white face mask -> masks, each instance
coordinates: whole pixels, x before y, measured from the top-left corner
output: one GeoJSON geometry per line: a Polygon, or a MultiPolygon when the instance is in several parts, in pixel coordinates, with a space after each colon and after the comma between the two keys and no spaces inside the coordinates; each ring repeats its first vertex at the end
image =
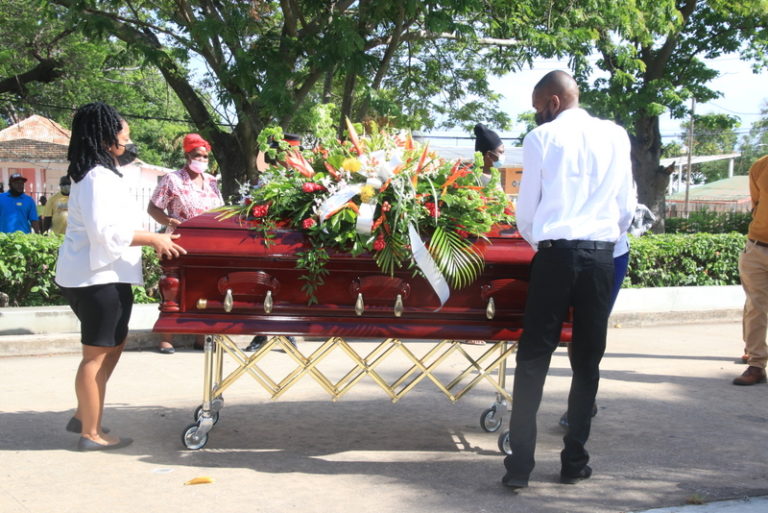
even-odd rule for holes
{"type": "Polygon", "coordinates": [[[204,173],[208,168],[208,163],[203,161],[195,160],[191,160],[188,165],[189,169],[196,173],[204,173]]]}

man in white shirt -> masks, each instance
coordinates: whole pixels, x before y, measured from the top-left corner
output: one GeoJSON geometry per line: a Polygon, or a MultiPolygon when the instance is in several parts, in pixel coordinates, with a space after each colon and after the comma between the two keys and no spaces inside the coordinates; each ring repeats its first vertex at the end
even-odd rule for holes
{"type": "Polygon", "coordinates": [[[573,310],[573,377],[568,403],[568,430],[561,455],[561,482],[571,484],[592,474],[585,445],[589,436],[591,415],[599,380],[599,364],[605,350],[608,317],[610,313],[614,244],[630,225],[636,204],[630,157],[630,142],[626,131],[614,123],[594,118],[579,107],[579,91],[574,79],[563,71],[553,71],[544,76],[533,90],[533,102],[538,126],[525,137],[523,144],[523,174],[517,202],[517,223],[520,233],[537,251],[532,263],[524,321],[524,328],[517,354],[509,437],[512,453],[503,460],[507,471],[501,482],[512,489],[525,488],[535,463],[536,417],[552,353],[558,346],[561,328],[571,306],[573,310]]]}

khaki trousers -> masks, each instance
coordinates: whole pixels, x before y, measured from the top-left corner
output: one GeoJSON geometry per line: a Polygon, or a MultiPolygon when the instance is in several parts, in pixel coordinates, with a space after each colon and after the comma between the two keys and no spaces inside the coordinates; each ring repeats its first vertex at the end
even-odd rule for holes
{"type": "Polygon", "coordinates": [[[742,285],[746,295],[743,319],[743,337],[749,358],[748,365],[762,368],[766,368],[768,360],[768,345],[766,341],[766,335],[768,328],[768,247],[759,246],[748,240],[739,260],[739,269],[742,285]]]}

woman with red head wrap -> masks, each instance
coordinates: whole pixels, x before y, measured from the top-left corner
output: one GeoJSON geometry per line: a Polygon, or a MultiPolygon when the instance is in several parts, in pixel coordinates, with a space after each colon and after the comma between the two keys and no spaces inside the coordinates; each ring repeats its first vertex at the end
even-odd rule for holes
{"type": "MultiPolygon", "coordinates": [[[[147,211],[156,221],[166,227],[166,233],[172,233],[179,224],[189,219],[224,204],[214,175],[207,173],[209,156],[211,145],[198,134],[192,133],[185,136],[182,143],[185,154],[186,163],[180,170],[166,175],[159,182],[150,200],[147,211]]],[[[158,350],[165,354],[171,354],[175,351],[171,341],[161,341],[158,350]]]]}

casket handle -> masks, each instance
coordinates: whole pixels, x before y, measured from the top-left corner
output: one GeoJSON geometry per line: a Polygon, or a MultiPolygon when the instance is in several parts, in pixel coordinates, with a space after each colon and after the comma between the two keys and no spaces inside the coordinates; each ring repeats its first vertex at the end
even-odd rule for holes
{"type": "Polygon", "coordinates": [[[487,304],[486,311],[486,315],[487,319],[491,320],[494,318],[496,311],[495,302],[493,297],[490,297],[487,304]]]}
{"type": "Polygon", "coordinates": [[[273,302],[272,291],[268,290],[265,297],[263,304],[264,312],[269,315],[272,311],[273,307],[273,302]]]}
{"type": "Polygon", "coordinates": [[[394,309],[394,313],[395,317],[401,317],[403,312],[404,308],[403,302],[401,294],[398,294],[395,301],[394,309]]]}
{"type": "Polygon", "coordinates": [[[355,312],[358,316],[362,316],[364,312],[365,307],[363,299],[363,295],[362,293],[358,293],[357,298],[355,302],[355,312]]]}
{"type": "Polygon", "coordinates": [[[225,312],[231,312],[233,307],[233,298],[232,291],[231,289],[227,289],[224,300],[223,305],[225,312]]]}

